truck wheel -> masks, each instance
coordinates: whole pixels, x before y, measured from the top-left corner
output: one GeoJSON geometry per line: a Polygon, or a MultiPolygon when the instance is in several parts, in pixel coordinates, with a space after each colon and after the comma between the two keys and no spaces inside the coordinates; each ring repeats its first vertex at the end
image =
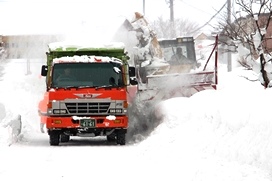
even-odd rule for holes
{"type": "Polygon", "coordinates": [[[69,142],[70,138],[70,136],[69,135],[61,134],[60,137],[60,141],[63,142],[69,142]]]}
{"type": "Polygon", "coordinates": [[[117,137],[116,143],[121,145],[125,145],[126,141],[126,134],[124,133],[119,133],[118,132],[117,137]]]}
{"type": "Polygon", "coordinates": [[[51,146],[55,146],[59,145],[60,141],[60,134],[58,132],[54,131],[50,131],[49,134],[50,144],[51,146]]]}
{"type": "Polygon", "coordinates": [[[116,135],[117,134],[113,133],[109,135],[107,135],[107,140],[108,142],[112,142],[116,141],[116,135]]]}

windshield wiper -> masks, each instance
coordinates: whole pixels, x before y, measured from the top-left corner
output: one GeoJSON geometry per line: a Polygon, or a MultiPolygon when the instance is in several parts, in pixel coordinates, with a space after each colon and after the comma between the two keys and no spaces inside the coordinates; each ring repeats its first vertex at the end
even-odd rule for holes
{"type": "Polygon", "coordinates": [[[86,85],[84,86],[78,86],[78,88],[90,88],[95,86],[86,85]]]}
{"type": "Polygon", "coordinates": [[[95,88],[96,90],[102,88],[113,88],[117,86],[114,85],[104,85],[100,86],[96,86],[95,88]]]}
{"type": "Polygon", "coordinates": [[[91,86],[87,85],[89,86],[52,86],[52,88],[59,89],[67,89],[65,90],[73,88],[79,89],[84,88],[95,88],[97,91],[97,89],[106,88],[106,89],[109,88],[107,89],[115,88],[119,88],[122,86],[114,85],[109,85],[95,86],[91,86]]]}
{"type": "Polygon", "coordinates": [[[59,89],[67,89],[76,88],[76,89],[80,87],[76,86],[52,86],[52,88],[59,89]]]}

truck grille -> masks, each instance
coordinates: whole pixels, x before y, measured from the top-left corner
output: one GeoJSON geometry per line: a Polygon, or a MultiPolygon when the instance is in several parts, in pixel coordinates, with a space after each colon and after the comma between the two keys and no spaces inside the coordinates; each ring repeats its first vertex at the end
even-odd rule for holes
{"type": "Polygon", "coordinates": [[[98,113],[107,113],[110,105],[109,101],[108,103],[65,103],[66,106],[69,112],[69,113],[74,114],[81,114],[98,113]]]}

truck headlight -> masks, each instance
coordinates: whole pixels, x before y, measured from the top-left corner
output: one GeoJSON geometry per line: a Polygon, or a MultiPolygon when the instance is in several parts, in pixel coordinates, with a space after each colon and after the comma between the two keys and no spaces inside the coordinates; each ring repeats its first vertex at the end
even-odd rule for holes
{"type": "Polygon", "coordinates": [[[53,114],[67,114],[67,113],[66,109],[54,109],[53,112],[53,114]]]}
{"type": "Polygon", "coordinates": [[[122,113],[123,112],[122,109],[110,109],[109,112],[112,113],[122,113]]]}

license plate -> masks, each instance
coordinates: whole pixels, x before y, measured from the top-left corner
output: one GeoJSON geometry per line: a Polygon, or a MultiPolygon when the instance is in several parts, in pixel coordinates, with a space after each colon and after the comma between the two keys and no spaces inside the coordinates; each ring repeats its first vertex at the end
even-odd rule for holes
{"type": "Polygon", "coordinates": [[[80,126],[83,127],[95,127],[96,125],[95,119],[81,119],[80,122],[80,126]]]}

